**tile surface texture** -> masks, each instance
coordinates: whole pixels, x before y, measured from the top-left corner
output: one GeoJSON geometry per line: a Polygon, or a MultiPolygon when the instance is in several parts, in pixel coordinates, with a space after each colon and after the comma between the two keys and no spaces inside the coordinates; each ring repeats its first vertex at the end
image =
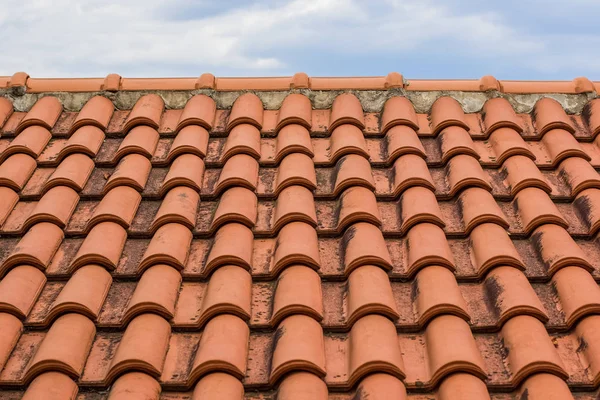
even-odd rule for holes
{"type": "MultiPolygon", "coordinates": [[[[497,89],[538,92],[539,86],[496,81],[487,76],[469,90],[457,83],[461,101],[440,92],[426,113],[417,112],[411,100],[390,88],[404,85],[393,73],[386,78],[387,100],[378,112],[367,112],[356,90],[344,90],[344,81],[310,80],[310,88],[339,89],[331,105],[320,107],[306,91],[285,89],[283,78],[222,80],[203,74],[195,89],[230,87],[233,107],[222,109],[210,95],[193,93],[181,108],[167,107],[164,92],[148,90],[129,108],[122,108],[112,95],[125,82],[117,75],[77,85],[103,85],[105,92],[89,96],[79,111],[68,109],[69,90],[44,94],[25,108],[13,92],[0,97],[0,398],[68,400],[134,399],[313,400],[597,400],[600,381],[600,249],[600,101],[591,96],[577,113],[568,112],[556,96],[539,96],[528,113],[519,112],[497,89]],[[280,107],[270,110],[253,91],[255,85],[285,92],[280,107]],[[488,98],[478,112],[465,112],[462,104],[483,93],[488,98]]],[[[591,81],[581,80],[551,87],[569,95],[588,91],[591,81]]],[[[290,84],[305,88],[309,79],[297,74],[290,84]]],[[[16,74],[6,84],[27,82],[28,76],[16,74]]],[[[31,81],[40,89],[53,86],[51,81],[31,81]]]]}

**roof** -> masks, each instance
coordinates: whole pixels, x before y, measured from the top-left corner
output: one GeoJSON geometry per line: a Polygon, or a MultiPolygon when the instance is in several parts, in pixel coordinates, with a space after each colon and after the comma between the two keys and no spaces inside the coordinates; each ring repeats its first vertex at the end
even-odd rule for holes
{"type": "Polygon", "coordinates": [[[597,399],[600,380],[600,248],[596,240],[600,227],[600,106],[595,83],[582,77],[570,82],[507,82],[488,77],[472,81],[406,81],[399,73],[377,78],[308,78],[304,73],[288,78],[233,78],[125,79],[116,75],[95,79],[35,79],[21,73],[0,80],[0,396],[4,399],[99,400],[103,399],[344,400],[534,400],[597,399]]]}

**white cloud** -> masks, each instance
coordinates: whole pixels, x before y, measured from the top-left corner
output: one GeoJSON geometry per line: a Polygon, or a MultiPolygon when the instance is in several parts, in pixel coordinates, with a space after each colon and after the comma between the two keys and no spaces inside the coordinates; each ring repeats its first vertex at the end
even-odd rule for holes
{"type": "Polygon", "coordinates": [[[473,61],[494,59],[511,60],[539,71],[568,69],[568,59],[577,59],[586,66],[597,68],[600,59],[578,56],[578,47],[564,50],[574,55],[556,54],[545,38],[528,35],[506,23],[496,12],[456,13],[441,1],[411,0],[309,0],[277,1],[226,8],[227,2],[219,3],[219,13],[206,14],[204,8],[189,0],[136,0],[116,2],[97,0],[4,0],[0,12],[0,76],[23,70],[34,76],[102,76],[114,71],[125,76],[151,76],[198,75],[203,72],[212,72],[216,74],[257,75],[292,73],[299,69],[287,61],[292,53],[312,54],[317,62],[319,57],[336,54],[355,57],[358,62],[374,62],[381,56],[401,55],[405,58],[426,51],[435,54],[436,46],[440,46],[440,52],[450,52],[473,61]],[[175,17],[177,10],[190,14],[175,17]]]}

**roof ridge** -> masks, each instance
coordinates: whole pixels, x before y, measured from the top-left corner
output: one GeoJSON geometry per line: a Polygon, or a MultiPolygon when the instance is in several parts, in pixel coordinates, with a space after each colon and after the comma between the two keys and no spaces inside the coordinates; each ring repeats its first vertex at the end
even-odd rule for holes
{"type": "Polygon", "coordinates": [[[209,89],[220,91],[238,91],[243,90],[266,91],[281,91],[295,89],[328,90],[378,90],[401,89],[412,91],[498,91],[504,93],[565,93],[572,94],[596,92],[600,87],[600,81],[593,82],[586,77],[577,77],[570,81],[499,80],[490,75],[475,79],[407,79],[397,72],[392,72],[384,76],[342,77],[310,77],[305,73],[299,72],[292,76],[274,77],[217,77],[207,72],[197,77],[141,78],[125,78],[113,73],[103,78],[33,78],[24,72],[18,72],[10,76],[0,76],[0,89],[20,89],[20,93],[61,92],[123,91],[156,90],[186,90],[209,89]]]}

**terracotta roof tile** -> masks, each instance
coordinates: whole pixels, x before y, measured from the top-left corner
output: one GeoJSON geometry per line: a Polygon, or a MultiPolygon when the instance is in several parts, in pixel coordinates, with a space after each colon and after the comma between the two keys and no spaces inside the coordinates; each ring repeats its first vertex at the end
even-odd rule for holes
{"type": "Polygon", "coordinates": [[[110,77],[81,81],[34,79],[23,73],[0,81],[23,88],[26,102],[0,98],[0,357],[0,390],[7,398],[100,400],[142,397],[155,400],[213,399],[346,400],[362,398],[421,400],[595,399],[600,381],[598,338],[600,303],[597,234],[600,227],[600,149],[597,101],[571,95],[590,92],[596,84],[582,77],[570,82],[513,82],[487,77],[472,81],[405,81],[400,74],[370,78],[309,78],[305,73],[286,78],[217,78],[207,73],[199,78],[155,80],[110,77]],[[100,91],[130,91],[115,104],[100,91]],[[45,93],[62,87],[60,100],[45,93]]]}
{"type": "Polygon", "coordinates": [[[155,94],[149,94],[144,96],[143,96],[138,100],[128,116],[125,122],[123,129],[126,132],[137,126],[144,125],[154,128],[158,128],[164,107],[164,102],[161,97],[155,94]]]}

